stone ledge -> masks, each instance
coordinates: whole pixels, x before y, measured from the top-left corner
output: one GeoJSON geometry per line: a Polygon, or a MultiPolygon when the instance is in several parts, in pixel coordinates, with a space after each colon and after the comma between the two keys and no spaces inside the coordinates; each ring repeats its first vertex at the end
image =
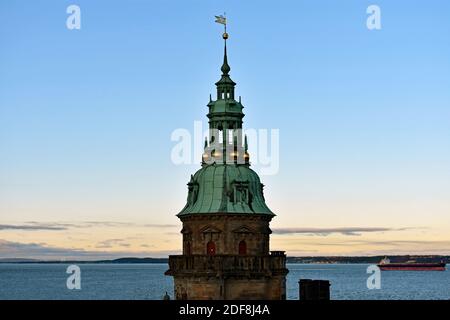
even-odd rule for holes
{"type": "Polygon", "coordinates": [[[165,275],[208,276],[220,277],[224,276],[255,277],[279,275],[284,275],[288,273],[286,266],[286,256],[278,251],[276,255],[253,256],[217,255],[173,255],[169,256],[169,270],[166,271],[165,275]]]}

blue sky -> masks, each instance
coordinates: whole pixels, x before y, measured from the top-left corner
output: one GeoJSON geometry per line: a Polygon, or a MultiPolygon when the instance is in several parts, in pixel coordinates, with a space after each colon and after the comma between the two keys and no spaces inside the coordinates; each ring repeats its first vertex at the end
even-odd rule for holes
{"type": "MultiPolygon", "coordinates": [[[[1,1],[0,7],[0,222],[14,224],[30,222],[93,221],[127,221],[137,224],[178,224],[175,214],[183,207],[186,196],[186,181],[199,165],[176,166],[170,161],[171,132],[178,128],[193,129],[193,120],[206,120],[206,104],[219,77],[222,55],[221,26],[214,23],[214,15],[227,12],[230,37],[228,46],[232,77],[245,106],[245,127],[280,129],[280,171],[277,175],[263,177],[268,204],[278,216],[273,223],[275,227],[339,228],[346,227],[414,228],[385,234],[361,234],[359,238],[368,242],[352,252],[345,243],[336,253],[378,253],[384,249],[373,245],[379,237],[394,241],[409,241],[420,238],[423,244],[385,249],[399,252],[439,247],[439,252],[449,252],[450,166],[450,3],[446,1],[199,1],[1,1]],[[371,31],[366,28],[366,9],[371,3],[381,7],[382,30],[371,31]],[[72,3],[81,7],[81,30],[67,30],[66,9],[72,3]]],[[[12,242],[39,243],[43,246],[86,249],[86,243],[100,243],[111,239],[115,233],[98,229],[98,238],[79,237],[72,242],[50,230],[30,231],[0,230],[0,239],[12,242]]],[[[142,242],[153,242],[164,252],[179,249],[181,243],[175,231],[163,231],[143,231],[142,242]]],[[[309,235],[275,236],[273,245],[301,254],[309,235]]],[[[305,253],[333,253],[334,247],[313,245],[305,253]]],[[[326,237],[327,243],[342,243],[348,236],[326,237]]],[[[130,235],[123,231],[123,240],[130,235]]]]}

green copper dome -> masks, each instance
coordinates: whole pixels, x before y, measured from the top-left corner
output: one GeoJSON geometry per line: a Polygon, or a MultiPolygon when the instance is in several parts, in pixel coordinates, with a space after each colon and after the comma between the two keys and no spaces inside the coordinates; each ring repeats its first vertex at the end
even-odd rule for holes
{"type": "Polygon", "coordinates": [[[227,56],[226,42],[225,41],[223,65],[221,69],[222,73],[221,79],[216,83],[217,91],[217,100],[212,100],[208,103],[209,135],[205,142],[205,148],[202,158],[202,168],[192,175],[188,187],[189,191],[186,205],[177,216],[205,214],[261,214],[273,216],[273,212],[267,207],[263,194],[263,186],[256,172],[250,169],[250,156],[248,152],[247,136],[243,137],[242,131],[243,107],[241,100],[235,101],[235,84],[229,75],[230,69],[227,56]],[[217,134],[219,130],[222,134],[217,134]]]}
{"type": "Polygon", "coordinates": [[[189,190],[187,204],[177,216],[196,214],[224,213],[233,214],[265,214],[273,216],[273,212],[266,206],[263,191],[263,186],[256,172],[251,169],[246,165],[232,164],[218,164],[214,163],[203,167],[194,174],[188,184],[189,190]]]}
{"type": "MultiPolygon", "coordinates": [[[[241,120],[244,116],[242,112],[243,106],[240,102],[236,101],[233,98],[228,100],[223,100],[211,101],[208,103],[209,111],[208,117],[211,118],[222,113],[222,116],[229,116],[236,117],[241,120]]],[[[230,118],[229,120],[234,120],[230,118]]]]}

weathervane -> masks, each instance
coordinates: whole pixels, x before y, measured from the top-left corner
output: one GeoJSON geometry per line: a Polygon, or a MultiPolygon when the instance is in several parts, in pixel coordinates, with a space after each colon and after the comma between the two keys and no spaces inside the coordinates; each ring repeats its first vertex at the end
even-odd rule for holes
{"type": "Polygon", "coordinates": [[[228,39],[228,33],[226,31],[227,20],[226,19],[226,13],[224,13],[224,15],[215,16],[216,19],[215,22],[220,24],[224,25],[224,29],[223,38],[225,41],[228,39]]]}

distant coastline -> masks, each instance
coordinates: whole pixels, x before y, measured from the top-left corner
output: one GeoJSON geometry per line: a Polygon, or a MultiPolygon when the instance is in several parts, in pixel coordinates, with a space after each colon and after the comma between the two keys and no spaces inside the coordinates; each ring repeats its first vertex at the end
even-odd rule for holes
{"type": "MultiPolygon", "coordinates": [[[[105,260],[44,260],[20,258],[8,258],[0,259],[0,263],[25,263],[48,264],[53,264],[57,263],[66,264],[70,263],[75,264],[95,263],[96,264],[129,264],[138,263],[143,264],[168,263],[168,258],[153,258],[149,257],[145,258],[127,257],[122,258],[105,260]]],[[[312,264],[375,264],[385,257],[384,255],[382,256],[316,256],[294,257],[287,257],[287,263],[312,264]]],[[[393,262],[404,262],[412,260],[419,262],[437,262],[442,261],[450,264],[450,256],[436,255],[388,255],[392,263],[393,262]]]]}

